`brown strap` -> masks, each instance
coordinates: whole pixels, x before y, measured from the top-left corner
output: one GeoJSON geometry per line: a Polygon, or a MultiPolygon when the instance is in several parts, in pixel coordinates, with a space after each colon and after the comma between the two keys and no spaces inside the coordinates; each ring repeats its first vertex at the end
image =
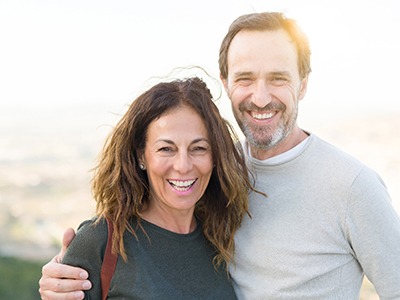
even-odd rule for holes
{"type": "Polygon", "coordinates": [[[117,255],[112,253],[112,243],[113,229],[113,225],[111,221],[106,217],[108,228],[108,236],[106,248],[102,265],[101,272],[101,280],[102,298],[103,300],[107,299],[108,292],[110,285],[115,269],[118,257],[117,255]]]}

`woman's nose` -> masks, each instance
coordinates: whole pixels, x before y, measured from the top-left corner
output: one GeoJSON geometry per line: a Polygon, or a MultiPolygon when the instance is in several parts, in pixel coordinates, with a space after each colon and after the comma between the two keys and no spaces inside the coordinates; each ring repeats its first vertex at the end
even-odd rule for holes
{"type": "Polygon", "coordinates": [[[175,169],[182,173],[185,173],[189,171],[192,167],[192,162],[190,157],[186,152],[184,153],[179,153],[176,157],[174,165],[175,169]]]}

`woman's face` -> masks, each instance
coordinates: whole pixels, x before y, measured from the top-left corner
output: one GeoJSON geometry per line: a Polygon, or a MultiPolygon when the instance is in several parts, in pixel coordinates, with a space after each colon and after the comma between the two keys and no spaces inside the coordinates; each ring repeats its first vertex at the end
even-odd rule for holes
{"type": "Polygon", "coordinates": [[[173,211],[177,211],[193,213],[195,205],[204,193],[211,177],[213,166],[211,146],[208,134],[202,119],[193,109],[186,106],[181,106],[165,114],[151,122],[148,128],[146,144],[142,160],[145,166],[149,180],[150,190],[150,206],[159,206],[164,212],[173,211]]]}

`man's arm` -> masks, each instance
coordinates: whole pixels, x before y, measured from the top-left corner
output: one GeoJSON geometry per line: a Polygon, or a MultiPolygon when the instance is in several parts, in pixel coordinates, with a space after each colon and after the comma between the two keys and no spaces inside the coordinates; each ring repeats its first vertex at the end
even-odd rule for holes
{"type": "Polygon", "coordinates": [[[67,300],[71,299],[84,299],[84,294],[83,290],[89,290],[91,287],[91,283],[88,279],[88,273],[83,269],[66,265],[60,263],[65,253],[68,246],[75,236],[75,232],[71,227],[64,232],[61,252],[56,256],[42,268],[42,276],[39,281],[39,290],[42,300],[54,300],[63,299],[67,300]]]}

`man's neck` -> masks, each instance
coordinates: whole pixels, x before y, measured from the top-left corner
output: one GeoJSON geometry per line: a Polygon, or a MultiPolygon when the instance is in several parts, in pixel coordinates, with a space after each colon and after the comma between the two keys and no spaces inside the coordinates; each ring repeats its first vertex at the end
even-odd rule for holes
{"type": "Polygon", "coordinates": [[[259,160],[265,160],[283,153],[293,148],[299,144],[307,138],[308,134],[298,127],[296,127],[285,139],[273,147],[267,150],[254,147],[254,146],[249,145],[251,156],[259,160]]]}

